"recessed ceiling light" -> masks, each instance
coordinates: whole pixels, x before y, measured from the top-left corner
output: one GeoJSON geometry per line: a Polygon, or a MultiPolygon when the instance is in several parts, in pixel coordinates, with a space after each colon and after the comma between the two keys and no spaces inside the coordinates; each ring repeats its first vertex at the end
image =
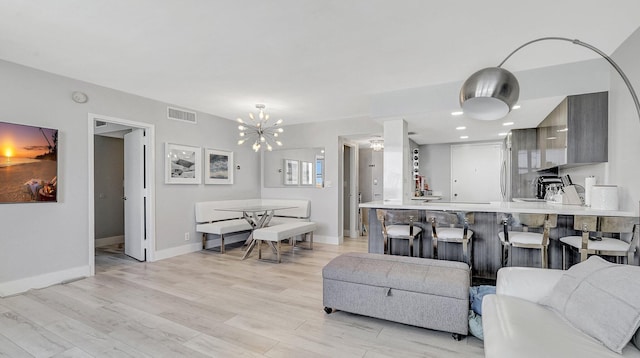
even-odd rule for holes
{"type": "Polygon", "coordinates": [[[557,130],[557,132],[567,132],[568,130],[568,128],[565,128],[557,130]]]}
{"type": "Polygon", "coordinates": [[[500,133],[497,135],[501,136],[505,136],[509,133],[505,132],[501,132],[503,133],[500,133]]]}
{"type": "Polygon", "coordinates": [[[501,125],[506,126],[510,126],[514,124],[514,122],[505,122],[501,125]]]}
{"type": "Polygon", "coordinates": [[[522,107],[519,105],[515,105],[511,108],[515,110],[516,109],[518,109],[522,107]]]}
{"type": "Polygon", "coordinates": [[[468,136],[460,136],[460,139],[467,139],[470,137],[468,136]]]}
{"type": "Polygon", "coordinates": [[[455,116],[459,116],[463,114],[465,112],[461,111],[455,111],[450,113],[452,114],[450,115],[455,116]]]}
{"type": "Polygon", "coordinates": [[[455,130],[464,130],[467,128],[464,126],[460,126],[455,128],[457,129],[455,130]]]}
{"type": "Polygon", "coordinates": [[[558,138],[553,136],[551,137],[547,137],[547,140],[554,140],[558,138]]]}

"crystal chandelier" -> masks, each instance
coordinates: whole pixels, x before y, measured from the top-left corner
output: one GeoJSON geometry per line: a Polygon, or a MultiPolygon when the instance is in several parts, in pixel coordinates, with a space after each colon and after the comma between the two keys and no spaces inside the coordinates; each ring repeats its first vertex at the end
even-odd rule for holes
{"type": "Polygon", "coordinates": [[[373,151],[380,151],[384,149],[384,141],[381,139],[374,139],[370,140],[370,146],[373,151]]]}
{"type": "Polygon", "coordinates": [[[277,139],[280,133],[284,132],[283,128],[278,127],[283,121],[282,119],[278,119],[275,123],[269,125],[268,122],[270,116],[264,112],[265,104],[256,104],[256,107],[259,111],[257,118],[253,113],[249,113],[250,122],[246,122],[241,118],[237,118],[237,121],[241,124],[237,127],[240,131],[240,139],[237,144],[241,145],[246,141],[254,141],[252,148],[257,153],[264,144],[267,150],[272,151],[274,145],[282,146],[282,142],[277,139]]]}

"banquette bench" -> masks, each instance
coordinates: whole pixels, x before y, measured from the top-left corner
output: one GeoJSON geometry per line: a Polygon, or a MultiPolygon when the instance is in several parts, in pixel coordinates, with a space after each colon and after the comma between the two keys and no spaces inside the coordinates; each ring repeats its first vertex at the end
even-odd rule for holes
{"type": "Polygon", "coordinates": [[[228,200],[197,202],[195,206],[196,232],[202,233],[202,243],[203,249],[207,249],[207,243],[208,235],[214,235],[220,238],[220,252],[224,254],[225,236],[233,235],[251,231],[253,229],[249,222],[243,218],[242,212],[238,211],[224,211],[219,209],[232,208],[237,208],[261,206],[275,206],[290,207],[287,209],[276,210],[274,216],[269,223],[269,226],[274,226],[282,224],[301,222],[308,222],[310,215],[310,201],[302,199],[239,199],[235,200],[228,200]]]}
{"type": "Polygon", "coordinates": [[[259,241],[258,245],[259,253],[259,259],[262,259],[261,242],[264,241],[277,243],[275,247],[277,258],[277,262],[281,263],[281,240],[291,239],[292,246],[295,247],[295,237],[302,234],[304,241],[308,235],[309,237],[309,244],[308,249],[313,250],[313,232],[316,228],[316,224],[313,222],[306,222],[289,222],[258,229],[254,231],[254,239],[259,241]]]}

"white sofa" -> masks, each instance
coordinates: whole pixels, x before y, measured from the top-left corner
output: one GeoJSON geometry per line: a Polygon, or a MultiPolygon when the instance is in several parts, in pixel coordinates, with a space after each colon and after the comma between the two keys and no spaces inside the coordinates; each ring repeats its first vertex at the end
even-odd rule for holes
{"type": "MultiPolygon", "coordinates": [[[[534,268],[510,267],[498,270],[496,294],[484,296],[482,305],[485,357],[490,358],[537,357],[570,357],[583,358],[596,357],[600,358],[613,357],[640,357],[640,351],[631,343],[625,345],[622,356],[610,350],[601,343],[574,327],[552,310],[538,303],[548,295],[566,271],[534,268]]],[[[587,316],[590,312],[584,312],[587,316]]]]}
{"type": "Polygon", "coordinates": [[[277,206],[292,207],[288,209],[277,210],[269,225],[273,226],[279,224],[298,221],[309,221],[310,213],[310,201],[302,199],[238,199],[236,200],[226,200],[197,202],[195,205],[195,210],[196,232],[202,233],[202,245],[203,249],[219,246],[221,253],[224,253],[224,245],[231,242],[225,242],[225,236],[238,234],[252,230],[251,225],[243,218],[242,212],[218,210],[225,208],[237,208],[259,206],[277,206]],[[219,241],[213,239],[209,244],[207,241],[209,235],[214,235],[218,237],[219,241]]]}

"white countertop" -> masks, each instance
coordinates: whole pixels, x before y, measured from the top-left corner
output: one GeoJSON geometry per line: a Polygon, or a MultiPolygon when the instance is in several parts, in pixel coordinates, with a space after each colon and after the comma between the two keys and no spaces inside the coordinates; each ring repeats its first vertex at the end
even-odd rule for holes
{"type": "Polygon", "coordinates": [[[427,210],[473,211],[480,212],[530,213],[550,213],[564,215],[582,215],[605,216],[636,217],[636,212],[601,210],[596,210],[589,207],[574,205],[553,204],[545,202],[498,202],[476,203],[452,202],[422,202],[415,200],[411,200],[403,203],[397,202],[389,202],[377,201],[361,203],[359,207],[366,208],[410,209],[427,210]]]}

